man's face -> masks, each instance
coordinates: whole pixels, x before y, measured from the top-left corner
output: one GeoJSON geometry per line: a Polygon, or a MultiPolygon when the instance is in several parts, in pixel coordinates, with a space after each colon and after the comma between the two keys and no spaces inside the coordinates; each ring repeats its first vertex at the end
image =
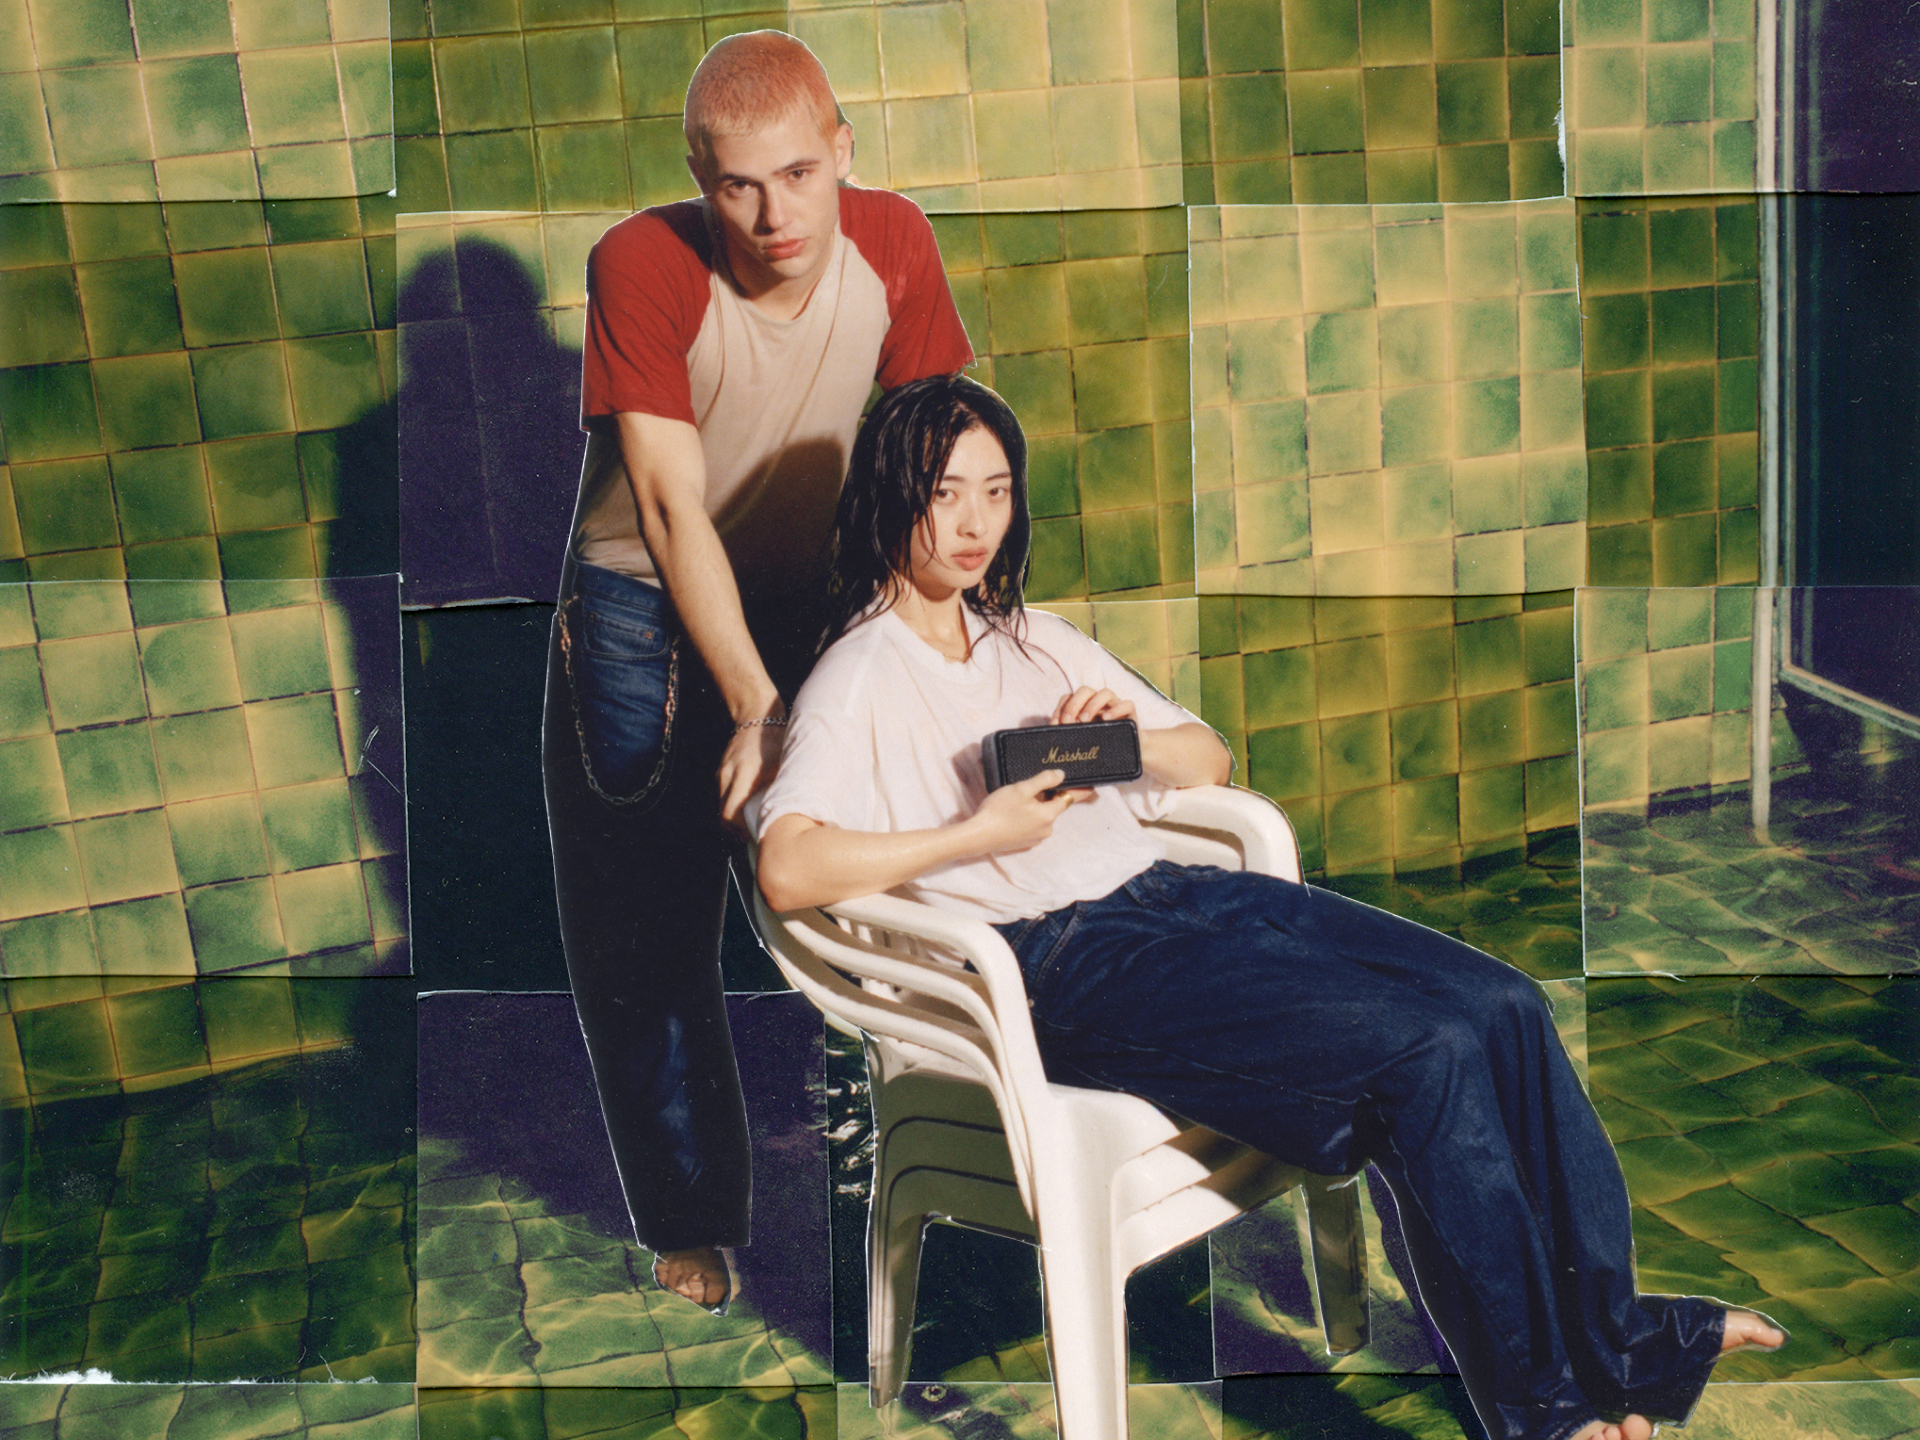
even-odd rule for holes
{"type": "Polygon", "coordinates": [[[812,115],[801,111],[751,134],[713,137],[711,172],[694,171],[722,224],[734,277],[751,299],[775,288],[805,295],[824,269],[838,216],[838,182],[851,172],[852,131],[844,125],[829,135],[821,133],[812,115]]]}

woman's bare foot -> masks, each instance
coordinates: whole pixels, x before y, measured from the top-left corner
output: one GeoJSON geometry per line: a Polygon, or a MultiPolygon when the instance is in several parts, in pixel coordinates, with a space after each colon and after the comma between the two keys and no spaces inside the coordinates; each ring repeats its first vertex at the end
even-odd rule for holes
{"type": "Polygon", "coordinates": [[[1738,1308],[1728,1308],[1721,1348],[1722,1356],[1742,1349],[1778,1350],[1788,1338],[1786,1332],[1764,1316],[1752,1311],[1738,1308]]]}
{"type": "Polygon", "coordinates": [[[710,1246],[658,1253],[653,1266],[653,1277],[658,1287],[711,1311],[722,1310],[731,1298],[731,1280],[725,1258],[718,1249],[710,1246]]]}
{"type": "Polygon", "coordinates": [[[1572,1436],[1568,1440],[1650,1440],[1655,1427],[1643,1417],[1636,1415],[1628,1415],[1618,1424],[1596,1420],[1572,1436]]]}

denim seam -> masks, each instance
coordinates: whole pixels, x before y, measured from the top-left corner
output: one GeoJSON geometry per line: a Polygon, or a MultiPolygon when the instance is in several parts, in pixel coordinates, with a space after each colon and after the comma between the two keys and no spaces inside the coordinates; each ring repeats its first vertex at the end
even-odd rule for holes
{"type": "Polygon", "coordinates": [[[607,793],[595,775],[586,740],[573,658],[572,615],[580,607],[581,596],[576,594],[559,607],[556,618],[572,716],[585,778],[595,795],[610,804],[627,807],[652,801],[666,775],[672,749],[675,713],[679,696],[680,637],[674,637],[668,645],[668,674],[661,752],[653,770],[634,793],[622,797],[607,793]]]}

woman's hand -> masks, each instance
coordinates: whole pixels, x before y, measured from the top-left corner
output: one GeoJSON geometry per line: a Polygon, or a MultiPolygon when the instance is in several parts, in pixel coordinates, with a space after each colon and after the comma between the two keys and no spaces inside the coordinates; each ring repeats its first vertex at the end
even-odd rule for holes
{"type": "Polygon", "coordinates": [[[1063,699],[1053,714],[1051,724],[1069,724],[1132,719],[1137,715],[1133,703],[1120,697],[1109,689],[1081,686],[1063,699]]]}
{"type": "Polygon", "coordinates": [[[1073,802],[1095,798],[1091,789],[1053,790],[1066,777],[1063,770],[1049,768],[1028,779],[1005,785],[989,794],[967,824],[974,828],[974,842],[981,854],[1011,853],[1026,850],[1048,838],[1057,819],[1073,802]]]}

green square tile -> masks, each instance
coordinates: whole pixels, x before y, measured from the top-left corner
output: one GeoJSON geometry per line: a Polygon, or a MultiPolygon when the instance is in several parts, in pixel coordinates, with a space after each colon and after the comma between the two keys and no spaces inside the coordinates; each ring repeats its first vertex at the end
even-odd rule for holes
{"type": "Polygon", "coordinates": [[[1072,359],[1076,425],[1082,431],[1145,423],[1155,418],[1148,365],[1151,349],[1143,342],[1125,342],[1074,349],[1072,359]]]}
{"type": "Polygon", "coordinates": [[[78,267],[79,294],[85,307],[88,343],[94,356],[101,358],[142,354],[184,348],[170,265],[165,257],[148,257],[78,267]]]}
{"type": "MultiPolygon", "coordinates": [[[[1581,364],[1581,328],[1578,299],[1570,293],[1523,295],[1519,302],[1519,365],[1522,373],[1556,369],[1571,369],[1581,364]]],[[[1622,297],[1595,297],[1594,304],[1622,297]]]]}
{"type": "Polygon", "coordinates": [[[1321,788],[1319,725],[1312,722],[1255,731],[1248,738],[1248,783],[1262,793],[1277,799],[1319,795],[1321,788]]]}
{"type": "Polygon", "coordinates": [[[1573,206],[1561,202],[1517,205],[1520,289],[1530,292],[1574,289],[1579,262],[1578,235],[1573,206]]]}
{"type": "Polygon", "coordinates": [[[1560,63],[1556,56],[1524,59],[1514,58],[1507,62],[1507,87],[1509,133],[1514,137],[1553,137],[1556,133],[1556,121],[1562,102],[1560,63]]]}
{"type": "Polygon", "coordinates": [[[1712,434],[1715,428],[1714,399],[1715,370],[1711,364],[1653,370],[1651,377],[1652,437],[1656,442],[1712,434]]]}
{"type": "Polygon", "coordinates": [[[1366,156],[1357,152],[1298,155],[1292,161],[1292,197],[1298,204],[1315,206],[1360,205],[1367,203],[1366,156]]]}
{"type": "Polygon", "coordinates": [[[1471,844],[1523,834],[1525,830],[1524,768],[1517,765],[1468,772],[1460,776],[1460,833],[1463,844],[1471,844]]]}
{"type": "Polygon", "coordinates": [[[1517,377],[1464,382],[1453,386],[1455,454],[1468,457],[1490,455],[1518,449],[1520,434],[1520,387],[1517,377]]]}
{"type": "Polygon", "coordinates": [[[1224,336],[1227,347],[1227,373],[1232,400],[1241,403],[1299,395],[1305,391],[1304,360],[1300,321],[1292,316],[1276,319],[1241,322],[1225,328],[1202,332],[1210,336],[1224,336]]]}
{"type": "Polygon", "coordinates": [[[1711,710],[1711,647],[1697,645],[1653,653],[1647,659],[1650,720],[1658,722],[1707,713],[1711,710]]]}
{"type": "Polygon", "coordinates": [[[237,615],[229,622],[242,697],[250,701],[327,689],[330,679],[320,608],[314,605],[237,615]]]}
{"type": "Polygon", "coordinates": [[[286,346],[287,367],[292,386],[296,423],[301,430],[338,429],[366,419],[383,404],[384,390],[380,361],[372,334],[358,333],[291,341],[286,346]]]}
{"type": "MultiPolygon", "coordinates": [[[[110,1089],[117,1073],[103,1000],[92,1000],[47,1006],[15,1013],[14,1020],[28,1087],[35,1097],[104,1086],[110,1089]]],[[[85,917],[58,917],[35,928],[51,929],[55,924],[85,929],[85,917]]],[[[28,926],[11,927],[3,939],[10,953],[28,926]]],[[[59,950],[79,950],[78,941],[63,939],[56,943],[59,950]]],[[[33,948],[43,953],[57,946],[37,944],[33,948]]]]}
{"type": "MultiPolygon", "coordinates": [[[[0,915],[9,920],[81,907],[88,903],[72,825],[55,825],[0,835],[0,915]]],[[[14,973],[28,973],[24,967],[14,968],[12,955],[2,952],[14,973]]]]}
{"type": "Polygon", "coordinates": [[[1580,445],[1583,439],[1581,424],[1583,395],[1581,377],[1571,370],[1524,375],[1521,380],[1521,434],[1523,447],[1531,452],[1580,445]]]}
{"type": "Polygon", "coordinates": [[[1449,378],[1449,307],[1442,305],[1402,306],[1380,311],[1378,317],[1382,385],[1435,384],[1449,378]]]}
{"type": "Polygon", "coordinates": [[[1439,200],[1447,204],[1506,201],[1513,195],[1509,147],[1501,142],[1444,146],[1437,151],[1439,200]]]}
{"type": "Polygon", "coordinates": [[[1519,314],[1516,301],[1510,296],[1490,299],[1466,301],[1453,305],[1451,317],[1452,376],[1458,380],[1514,375],[1520,370],[1519,337],[1519,314]]]}
{"type": "MultiPolygon", "coordinates": [[[[530,131],[518,130],[446,137],[448,180],[456,209],[523,210],[538,209],[538,189],[530,131]]],[[[674,176],[671,198],[683,198],[689,186],[682,163],[674,176]]],[[[636,179],[635,199],[653,203],[650,195],[643,194],[636,179]]]]}
{"type": "Polygon", "coordinates": [[[1454,467],[1454,516],[1456,529],[1461,533],[1517,529],[1523,524],[1523,502],[1520,467],[1516,457],[1495,457],[1477,462],[1460,461],[1454,467]]]}
{"type": "Polygon", "coordinates": [[[372,935],[360,865],[347,864],[275,876],[275,883],[289,953],[299,954],[370,942],[372,935]]]}
{"type": "Polygon", "coordinates": [[[526,35],[525,58],[531,114],[534,125],[621,118],[622,106],[614,33],[612,26],[585,26],[526,35]]]}
{"type": "Polygon", "coordinates": [[[1375,304],[1372,234],[1366,229],[1312,232],[1301,236],[1299,243],[1302,302],[1309,312],[1368,309],[1375,304]]]}
{"type": "Polygon", "coordinates": [[[247,113],[253,144],[258,147],[341,139],[345,134],[334,54],[330,47],[242,52],[240,66],[248,100],[247,113]]]}
{"type": "Polygon", "coordinates": [[[1365,149],[1366,139],[1361,71],[1354,69],[1291,73],[1287,77],[1288,128],[1292,150],[1296,155],[1347,152],[1365,149]]]}
{"type": "MultiPolygon", "coordinates": [[[[1489,212],[1458,210],[1449,212],[1447,226],[1447,264],[1450,293],[1456,302],[1467,299],[1508,295],[1516,289],[1518,274],[1518,215],[1526,212],[1503,207],[1489,212]]],[[[1443,184],[1442,200],[1450,199],[1443,184]]]]}
{"type": "Polygon", "coordinates": [[[224,615],[225,605],[221,587],[217,580],[148,580],[128,586],[135,626],[145,627],[224,615]]]}
{"type": "Polygon", "coordinates": [[[17,466],[20,462],[75,456],[98,450],[101,446],[89,365],[81,363],[30,367],[0,371],[0,423],[4,428],[8,458],[17,466]]]}
{"type": "Polygon", "coordinates": [[[1459,843],[1458,778],[1452,775],[1443,775],[1392,787],[1393,843],[1395,856],[1412,856],[1453,847],[1459,843]]]}
{"type": "Polygon", "coordinates": [[[1451,145],[1504,140],[1508,137],[1507,75],[1505,60],[1477,60],[1436,66],[1436,89],[1439,144],[1451,145]]]}
{"type": "Polygon", "coordinates": [[[1079,438],[1077,471],[1081,508],[1088,512],[1151,504],[1156,499],[1155,472],[1151,430],[1147,427],[1132,427],[1098,432],[1079,438]]]}
{"type": "Polygon", "coordinates": [[[182,885],[190,886],[264,875],[268,872],[260,799],[250,792],[168,806],[167,814],[172,833],[173,851],[182,885]]]}
{"type": "Polygon", "coordinates": [[[178,889],[179,883],[172,861],[172,848],[164,812],[156,809],[79,821],[73,828],[88,899],[96,905],[143,897],[178,889]]]}
{"type": "Polygon", "coordinates": [[[326,0],[235,0],[232,6],[236,36],[241,49],[255,49],[279,45],[311,44],[327,41],[332,31],[326,0]]]}
{"type": "Polygon", "coordinates": [[[138,66],[129,64],[42,72],[41,85],[56,160],[63,169],[150,160],[151,149],[138,66]]]}
{"type": "MultiPolygon", "coordinates": [[[[1233,413],[1233,466],[1236,486],[1303,476],[1307,473],[1306,405],[1300,400],[1284,400],[1268,403],[1235,406],[1233,413]]],[[[1299,498],[1304,508],[1304,491],[1299,498]]],[[[1269,560],[1288,557],[1266,556],[1269,560]]]]}
{"type": "Polygon", "coordinates": [[[1525,521],[1528,526],[1554,525],[1584,520],[1587,514],[1588,482],[1585,455],[1577,451],[1524,455],[1522,460],[1525,521]]]}
{"type": "Polygon", "coordinates": [[[1308,469],[1310,474],[1323,475],[1379,468],[1382,438],[1379,394],[1371,390],[1325,395],[1307,401],[1308,469]]]}
{"type": "Polygon", "coordinates": [[[1151,507],[1094,513],[1083,516],[1080,524],[1085,538],[1088,588],[1091,594],[1100,594],[1154,586],[1161,583],[1158,538],[1151,507]]]}
{"type": "Polygon", "coordinates": [[[49,732],[50,724],[43,692],[37,653],[32,645],[0,649],[0,738],[13,739],[24,735],[49,732]]]}
{"type": "Polygon", "coordinates": [[[134,655],[133,637],[130,632],[43,643],[39,649],[50,713],[58,730],[139,718],[145,714],[145,705],[134,655]]]}
{"type": "Polygon", "coordinates": [[[1458,737],[1459,723],[1455,701],[1441,701],[1393,711],[1391,715],[1392,775],[1395,780],[1414,780],[1458,773],[1460,766],[1458,737]]]}
{"type": "Polygon", "coordinates": [[[1458,703],[1460,734],[1460,764],[1463,771],[1487,768],[1517,762],[1522,759],[1525,746],[1523,691],[1507,690],[1461,699],[1458,703]]]}
{"type": "Polygon", "coordinates": [[[57,738],[60,766],[71,814],[83,817],[149,807],[161,803],[161,792],[155,768],[153,747],[146,724],[132,724],[58,734],[57,738]]]}
{"type": "Polygon", "coordinates": [[[122,532],[128,544],[209,533],[212,529],[205,474],[198,446],[115,454],[111,459],[113,490],[122,532]]]}
{"type": "Polygon", "coordinates": [[[1655,209],[1647,213],[1646,221],[1650,251],[1650,274],[1653,285],[1661,287],[1703,284],[1715,278],[1714,209],[1705,205],[1689,205],[1684,207],[1655,209]]]}
{"type": "Polygon", "coordinates": [[[1362,0],[1360,8],[1361,61],[1369,67],[1412,64],[1432,60],[1434,45],[1433,22],[1429,0],[1362,0]]]}
{"type": "Polygon", "coordinates": [[[1714,584],[1718,577],[1716,516],[1711,513],[1655,520],[1652,531],[1652,582],[1658,586],[1701,586],[1714,584]]]}
{"type": "MultiPolygon", "coordinates": [[[[1580,210],[1581,287],[1585,295],[1649,288],[1649,217],[1646,211],[1598,208],[1602,202],[1582,202],[1580,210]]],[[[1664,235],[1660,252],[1665,259],[1672,237],[1664,235]]],[[[1688,214],[1684,212],[1654,212],[1663,217],[1688,214]]]]}
{"type": "Polygon", "coordinates": [[[1713,648],[1711,705],[1714,712],[1749,711],[1752,703],[1752,673],[1751,640],[1745,638],[1716,644],[1713,648]]]}
{"type": "Polygon", "coordinates": [[[1289,648],[1250,652],[1243,657],[1242,663],[1246,724],[1253,731],[1314,719],[1315,712],[1314,652],[1312,646],[1295,646],[1289,648]]]}
{"type": "Polygon", "coordinates": [[[213,54],[151,62],[144,67],[144,83],[156,157],[165,158],[242,151],[249,147],[248,110],[242,93],[240,59],[232,54],[213,54]]]}
{"type": "Polygon", "coordinates": [[[1595,449],[1626,445],[1644,444],[1652,438],[1651,393],[1648,372],[1634,370],[1608,375],[1589,374],[1586,380],[1586,434],[1589,447],[1595,449]]]}
{"type": "Polygon", "coordinates": [[[1757,285],[1731,284],[1718,287],[1716,353],[1720,359],[1757,355],[1759,310],[1757,285]]]}
{"type": "Polygon", "coordinates": [[[191,444],[200,438],[192,375],[186,354],[177,352],[97,361],[93,367],[102,437],[110,452],[169,445],[191,444]]]}
{"type": "Polygon", "coordinates": [[[194,985],[174,985],[107,997],[106,1004],[123,1075],[130,1077],[160,1074],[207,1064],[207,1054],[200,1016],[197,989],[194,985]]]}
{"type": "Polygon", "coordinates": [[[65,206],[65,219],[71,235],[73,259],[81,263],[117,258],[169,253],[162,207],[148,202],[65,206]]]}
{"type": "Polygon", "coordinates": [[[546,207],[550,209],[623,210],[631,207],[631,189],[628,174],[625,128],[617,122],[544,129],[535,133],[546,207]]]}
{"type": "Polygon", "coordinates": [[[1322,780],[1328,792],[1337,792],[1384,784],[1392,771],[1388,714],[1382,710],[1322,722],[1320,728],[1322,780]]]}
{"type": "Polygon", "coordinates": [[[101,456],[83,459],[14,466],[11,475],[21,543],[29,556],[117,544],[118,539],[107,462],[101,456]]]}
{"type": "MultiPolygon", "coordinates": [[[[1382,477],[1384,489],[1383,507],[1384,537],[1389,546],[1449,537],[1452,533],[1452,484],[1448,466],[1436,464],[1386,470],[1382,477]]],[[[1383,404],[1383,428],[1386,447],[1390,453],[1395,445],[1396,423],[1391,396],[1383,404]]]]}
{"type": "MultiPolygon", "coordinates": [[[[1297,71],[1359,65],[1360,61],[1359,15],[1354,5],[1333,0],[1297,0],[1284,11],[1285,56],[1287,65],[1297,71]]],[[[1266,24],[1272,26],[1272,12],[1268,10],[1266,24]]]]}
{"type": "Polygon", "coordinates": [[[222,534],[302,523],[307,518],[296,443],[292,435],[276,435],[206,446],[205,457],[215,520],[222,534]]]}
{"type": "Polygon", "coordinates": [[[1712,117],[1712,47],[1703,43],[1681,47],[1648,49],[1645,60],[1645,117],[1649,125],[1707,121],[1712,117]]]}
{"type": "Polygon", "coordinates": [[[357,239],[298,245],[276,245],[270,252],[275,294],[279,297],[280,330],[287,336],[307,336],[371,328],[373,323],[367,287],[364,245],[357,239]]]}
{"type": "Polygon", "coordinates": [[[1205,7],[1206,60],[1209,73],[1218,75],[1280,70],[1286,68],[1282,27],[1273,23],[1275,11],[1261,0],[1209,0],[1205,7]]]}
{"type": "Polygon", "coordinates": [[[1389,467],[1409,465],[1422,461],[1444,459],[1452,453],[1452,444],[1448,386],[1430,386],[1382,392],[1381,399],[1382,462],[1389,467]]]}
{"type": "Polygon", "coordinates": [[[140,641],[150,714],[162,716],[235,706],[242,700],[226,621],[214,619],[142,631],[140,641]]]}
{"type": "MultiPolygon", "coordinates": [[[[1406,65],[1363,71],[1362,82],[1365,116],[1365,139],[1368,149],[1395,149],[1431,146],[1438,141],[1438,119],[1433,70],[1427,65],[1406,65]]],[[[1385,197],[1374,195],[1374,203],[1381,203],[1385,197]]]]}
{"type": "Polygon", "coordinates": [[[73,3],[52,4],[44,0],[33,0],[27,7],[33,22],[34,55],[42,69],[133,59],[134,53],[133,37],[126,7],[111,0],[77,0],[73,3]]]}
{"type": "Polygon", "coordinates": [[[345,778],[263,792],[259,800],[272,868],[276,872],[305,869],[357,860],[359,845],[347,783],[345,778]]]}
{"type": "Polygon", "coordinates": [[[1702,646],[1712,637],[1713,594],[1709,590],[1651,590],[1647,596],[1647,631],[1649,648],[1656,650],[1702,646]]]}
{"type": "Polygon", "coordinates": [[[1325,866],[1329,873],[1364,867],[1378,867],[1391,856],[1392,843],[1390,789],[1382,786],[1347,793],[1327,800],[1324,806],[1325,866]]]}
{"type": "MultiPolygon", "coordinates": [[[[186,908],[197,964],[202,974],[281,959],[288,953],[270,879],[252,879],[187,891],[186,908]]],[[[268,1042],[268,1032],[252,1027],[234,1027],[235,1033],[229,1033],[231,1005],[215,1005],[227,986],[266,984],[262,981],[232,980],[205,992],[204,1007],[210,1050],[218,1061],[222,1044],[234,1047],[241,1054],[254,1053],[268,1042]]],[[[250,997],[232,997],[241,1004],[250,997]]]]}
{"type": "Polygon", "coordinates": [[[1052,265],[1032,265],[987,271],[986,281],[988,302],[992,319],[992,344],[996,355],[1054,348],[1067,344],[1068,330],[1067,299],[1063,267],[1052,265]]]}
{"type": "Polygon", "coordinates": [[[1147,333],[1145,311],[1144,264],[1138,256],[1122,256],[1105,259],[1072,261],[1063,266],[1071,344],[1078,346],[1141,338],[1147,333]]]}
{"type": "Polygon", "coordinates": [[[255,781],[244,714],[235,708],[156,719],[152,724],[152,744],[168,803],[253,790],[255,781]]]}
{"type": "Polygon", "coordinates": [[[203,54],[233,49],[235,42],[226,0],[132,0],[131,11],[142,58],[203,54]]]}
{"type": "Polygon", "coordinates": [[[11,320],[4,334],[0,334],[0,363],[9,367],[86,359],[88,348],[72,268],[62,265],[0,272],[0,305],[11,320]]]}
{"type": "Polygon", "coordinates": [[[1305,339],[1307,390],[1311,395],[1377,386],[1380,382],[1378,358],[1380,347],[1373,311],[1349,311],[1312,317],[1306,324],[1305,339]]]}
{"type": "Polygon", "coordinates": [[[267,250],[259,245],[176,256],[174,264],[182,326],[188,346],[199,347],[273,338],[279,330],[267,250]]]}
{"type": "Polygon", "coordinates": [[[220,572],[238,580],[269,580],[275,577],[314,576],[317,572],[312,527],[293,527],[223,536],[219,542],[220,572]]]}
{"type": "Polygon", "coordinates": [[[1087,582],[1080,520],[1076,515],[1051,519],[1042,519],[1034,521],[1027,584],[1028,597],[1036,602],[1087,594],[1087,582]]]}
{"type": "Polygon", "coordinates": [[[0,162],[10,171],[25,178],[8,187],[22,198],[52,199],[56,189],[51,176],[44,173],[53,169],[55,162],[45,122],[44,98],[38,73],[28,71],[0,75],[0,162]]]}
{"type": "Polygon", "coordinates": [[[1653,458],[1654,493],[1653,513],[1663,517],[1715,508],[1714,450],[1710,441],[1691,441],[1655,447],[1653,458]]]}
{"type": "Polygon", "coordinates": [[[1525,683],[1519,617],[1503,616],[1459,625],[1455,631],[1457,685],[1461,696],[1477,695],[1493,691],[1516,689],[1525,683]]]}
{"type": "Polygon", "coordinates": [[[194,387],[199,398],[202,428],[209,441],[293,429],[293,419],[283,357],[283,346],[275,344],[229,346],[192,353],[194,387]]]}
{"type": "Polygon", "coordinates": [[[247,725],[252,740],[260,786],[264,789],[338,776],[344,773],[332,695],[327,694],[267,701],[246,706],[247,725]]]}
{"type": "MultiPolygon", "coordinates": [[[[95,905],[90,916],[95,931],[101,968],[109,974],[147,975],[160,974],[192,974],[194,967],[193,950],[182,898],[175,892],[113,905],[95,905]]],[[[141,1033],[141,1040],[165,1039],[171,1046],[197,1036],[197,1022],[191,1030],[176,1029],[171,1024],[141,1033]]],[[[116,1019],[116,1041],[124,1063],[128,1062],[128,1042],[116,1019]]],[[[140,992],[144,995],[178,994],[188,987],[173,987],[165,990],[140,992]]],[[[204,1050],[200,1059],[183,1063],[204,1063],[204,1050]]]]}
{"type": "Polygon", "coordinates": [[[1366,158],[1366,183],[1369,200],[1378,204],[1431,203],[1440,199],[1435,151],[1428,149],[1399,151],[1370,151],[1366,158]]]}
{"type": "Polygon", "coordinates": [[[1749,431],[1757,430],[1759,422],[1759,375],[1757,358],[1725,361],[1719,368],[1715,427],[1722,432],[1749,431]]]}
{"type": "Polygon", "coordinates": [[[1651,296],[1652,332],[1652,358],[1655,364],[1693,362],[1714,359],[1717,347],[1715,289],[1711,284],[1689,288],[1654,291],[1651,296]]]}

